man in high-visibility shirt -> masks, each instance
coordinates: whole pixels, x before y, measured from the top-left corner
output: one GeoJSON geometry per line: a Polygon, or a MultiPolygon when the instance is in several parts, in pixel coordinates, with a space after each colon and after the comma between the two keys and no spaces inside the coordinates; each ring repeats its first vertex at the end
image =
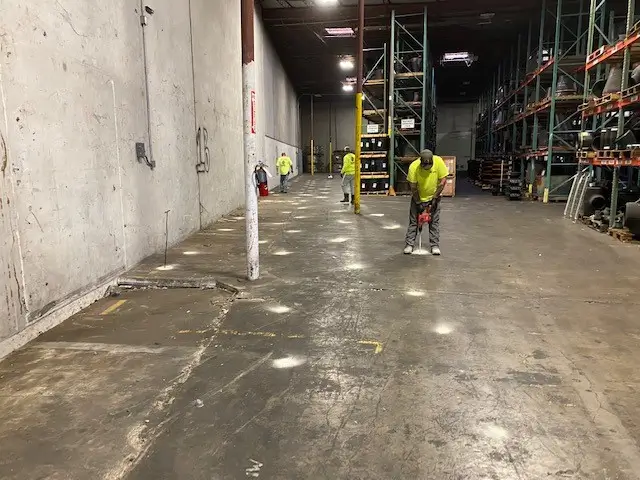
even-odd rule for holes
{"type": "Polygon", "coordinates": [[[407,177],[411,190],[411,199],[409,224],[406,236],[404,254],[412,254],[418,232],[418,216],[425,210],[430,207],[431,219],[429,226],[429,240],[432,255],[440,255],[439,238],[440,205],[441,195],[446,184],[446,179],[449,173],[445,163],[441,157],[435,155],[429,150],[424,150],[420,153],[420,157],[410,164],[407,177]]]}
{"type": "Polygon", "coordinates": [[[291,159],[283,152],[276,162],[276,167],[280,176],[280,193],[287,193],[288,188],[287,181],[288,176],[293,170],[293,164],[291,159]]]}
{"type": "Polygon", "coordinates": [[[343,158],[343,162],[341,171],[342,181],[342,188],[344,196],[340,203],[349,203],[349,195],[351,195],[351,202],[353,205],[354,199],[355,159],[356,159],[355,155],[351,153],[350,149],[347,145],[344,149],[346,153],[343,158]]]}

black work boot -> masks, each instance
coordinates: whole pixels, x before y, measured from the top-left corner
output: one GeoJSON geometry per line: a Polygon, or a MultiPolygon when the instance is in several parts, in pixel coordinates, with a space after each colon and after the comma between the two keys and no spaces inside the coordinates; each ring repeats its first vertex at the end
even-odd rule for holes
{"type": "Polygon", "coordinates": [[[340,201],[340,203],[348,203],[349,201],[349,194],[344,194],[344,196],[343,200],[340,201]]]}
{"type": "Polygon", "coordinates": [[[354,202],[354,198],[355,198],[352,194],[351,198],[351,202],[350,202],[353,206],[354,202]]]}

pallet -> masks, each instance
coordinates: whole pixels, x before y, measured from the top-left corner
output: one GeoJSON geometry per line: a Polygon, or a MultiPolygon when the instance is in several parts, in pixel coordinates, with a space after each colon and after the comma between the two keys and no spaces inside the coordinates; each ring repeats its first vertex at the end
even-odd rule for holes
{"type": "Polygon", "coordinates": [[[361,195],[388,195],[388,191],[386,190],[382,191],[360,191],[361,195]]]}
{"type": "Polygon", "coordinates": [[[596,153],[595,158],[602,159],[627,159],[636,158],[640,154],[640,150],[636,149],[632,150],[619,150],[610,149],[606,150],[597,150],[596,153]]]}
{"type": "Polygon", "coordinates": [[[621,229],[614,228],[610,228],[608,231],[609,235],[615,238],[624,243],[629,243],[634,240],[634,236],[627,228],[621,229]]]}

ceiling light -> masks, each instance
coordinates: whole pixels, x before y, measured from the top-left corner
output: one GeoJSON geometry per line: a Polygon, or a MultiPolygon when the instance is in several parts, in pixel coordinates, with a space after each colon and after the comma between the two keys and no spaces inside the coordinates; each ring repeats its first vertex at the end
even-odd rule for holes
{"type": "Polygon", "coordinates": [[[332,27],[328,28],[325,28],[325,31],[328,37],[354,37],[355,35],[353,28],[349,27],[332,27]]]}
{"type": "Polygon", "coordinates": [[[348,59],[341,59],[339,63],[339,65],[341,69],[346,71],[348,70],[352,70],[354,67],[354,63],[352,60],[348,59]]]}
{"type": "Polygon", "coordinates": [[[337,0],[316,0],[316,2],[318,5],[325,6],[337,5],[337,0]]]}
{"type": "Polygon", "coordinates": [[[442,56],[441,60],[441,64],[454,63],[465,63],[468,67],[477,59],[474,55],[468,52],[452,52],[450,53],[446,53],[442,56]]]}
{"type": "Polygon", "coordinates": [[[343,91],[347,92],[351,92],[355,89],[354,88],[352,84],[344,83],[342,86],[343,91]]]}

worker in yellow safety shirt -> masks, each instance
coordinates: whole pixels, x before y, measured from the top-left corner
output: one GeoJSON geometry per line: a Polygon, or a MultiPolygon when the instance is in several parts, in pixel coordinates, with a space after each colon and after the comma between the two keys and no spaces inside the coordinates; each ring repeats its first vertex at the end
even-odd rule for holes
{"type": "Polygon", "coordinates": [[[343,158],[343,162],[341,171],[342,183],[342,188],[344,196],[340,203],[346,203],[350,202],[349,195],[351,195],[351,203],[354,204],[354,195],[355,163],[356,157],[350,150],[350,146],[345,146],[344,151],[346,152],[343,158]]]}
{"type": "Polygon", "coordinates": [[[441,255],[439,246],[440,234],[439,227],[441,206],[440,202],[442,193],[446,184],[446,179],[449,173],[447,167],[442,158],[434,154],[429,150],[424,150],[420,153],[420,157],[410,164],[407,177],[411,190],[411,198],[409,224],[406,236],[404,254],[412,254],[418,232],[418,216],[430,207],[431,221],[428,227],[431,255],[441,255]]]}
{"type": "Polygon", "coordinates": [[[280,176],[280,193],[288,193],[288,188],[287,179],[289,175],[293,172],[293,164],[291,159],[283,152],[276,162],[276,167],[280,176]]]}

